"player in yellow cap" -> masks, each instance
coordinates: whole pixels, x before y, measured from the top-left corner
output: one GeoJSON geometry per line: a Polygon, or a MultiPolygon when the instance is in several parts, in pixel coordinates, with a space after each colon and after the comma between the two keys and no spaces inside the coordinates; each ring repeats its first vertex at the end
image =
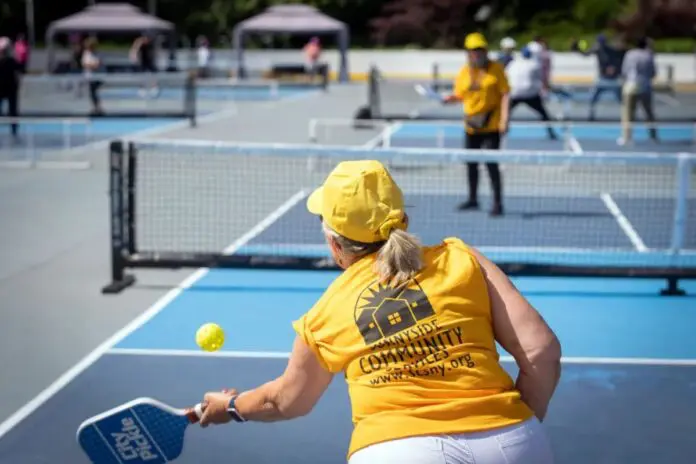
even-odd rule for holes
{"type": "Polygon", "coordinates": [[[550,328],[495,264],[454,236],[432,246],[423,246],[410,231],[403,193],[383,164],[375,160],[342,161],[306,202],[309,212],[319,217],[329,252],[342,271],[310,310],[293,323],[296,336],[285,372],[270,382],[239,394],[234,390],[206,393],[202,425],[249,421],[268,422],[293,419],[310,413],[337,373],[348,383],[354,427],[348,451],[348,464],[423,463],[552,464],[552,452],[542,423],[560,375],[560,344],[550,328]],[[517,360],[520,372],[516,383],[499,363],[496,341],[517,360]]]}
{"type": "MultiPolygon", "coordinates": [[[[472,33],[466,36],[464,46],[468,54],[468,63],[461,68],[454,82],[454,89],[452,94],[444,98],[445,103],[461,102],[463,106],[465,132],[465,149],[477,149],[496,150],[500,148],[502,136],[508,131],[509,119],[509,95],[510,89],[503,65],[488,58],[488,44],[482,33],[472,33]]],[[[502,179],[498,163],[486,163],[493,192],[493,203],[490,210],[491,216],[503,215],[502,179]]],[[[478,195],[479,171],[478,163],[471,162],[467,164],[468,172],[469,195],[467,201],[460,205],[459,210],[479,209],[478,195]]]]}

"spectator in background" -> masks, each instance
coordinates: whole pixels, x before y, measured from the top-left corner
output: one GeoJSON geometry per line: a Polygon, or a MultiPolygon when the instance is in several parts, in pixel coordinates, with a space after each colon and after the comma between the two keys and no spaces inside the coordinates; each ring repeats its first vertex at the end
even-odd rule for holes
{"type": "MultiPolygon", "coordinates": [[[[528,46],[521,49],[522,59],[515,60],[507,67],[506,71],[511,90],[510,95],[510,105],[509,114],[511,114],[515,107],[521,103],[528,106],[540,115],[543,121],[550,121],[542,97],[545,83],[541,64],[539,60],[535,59],[528,46]]],[[[548,137],[556,141],[557,137],[550,123],[548,129],[548,137]]]]}
{"type": "Polygon", "coordinates": [[[514,58],[513,54],[516,47],[516,43],[514,39],[510,37],[506,37],[500,41],[500,45],[501,51],[498,57],[498,61],[506,68],[514,58]]]}
{"type": "Polygon", "coordinates": [[[320,40],[319,38],[315,36],[310,39],[308,43],[304,46],[303,51],[305,58],[305,67],[308,73],[312,79],[315,77],[318,71],[319,61],[322,51],[320,40]]]}
{"type": "Polygon", "coordinates": [[[622,92],[619,80],[621,72],[623,57],[623,51],[617,47],[610,44],[604,34],[599,34],[593,46],[586,50],[580,50],[575,43],[572,48],[587,56],[596,55],[598,68],[598,79],[594,87],[590,103],[590,108],[589,119],[594,120],[596,116],[595,109],[597,103],[603,93],[610,92],[614,94],[617,101],[621,103],[622,97],[622,92]]]}
{"type": "Polygon", "coordinates": [[[631,123],[635,117],[636,106],[640,103],[650,124],[649,133],[652,140],[657,141],[657,132],[654,125],[655,121],[653,109],[653,95],[652,82],[656,75],[656,68],[654,55],[650,48],[648,38],[642,38],[638,42],[636,47],[628,51],[623,61],[620,75],[624,82],[622,90],[623,95],[622,110],[622,137],[618,140],[618,144],[622,145],[630,143],[632,139],[631,123]]]}
{"type": "MultiPolygon", "coordinates": [[[[18,106],[20,82],[21,66],[13,56],[11,42],[8,37],[0,37],[0,114],[3,114],[5,101],[7,104],[7,112],[9,117],[14,118],[18,117],[18,106]]],[[[16,120],[11,123],[11,132],[13,137],[18,137],[18,124],[16,120]]]]}
{"type": "MultiPolygon", "coordinates": [[[[143,34],[133,42],[129,55],[131,62],[135,63],[139,72],[145,73],[149,75],[157,73],[157,69],[155,61],[155,47],[153,38],[147,34],[143,34]]],[[[158,96],[159,90],[156,78],[148,76],[146,84],[140,91],[140,95],[144,97],[148,93],[152,96],[158,96]]]]}
{"type": "Polygon", "coordinates": [[[72,72],[77,73],[82,73],[82,56],[84,52],[85,48],[84,49],[85,41],[78,35],[74,35],[76,36],[71,36],[71,45],[73,50],[71,56],[71,68],[72,72]]]}
{"type": "Polygon", "coordinates": [[[18,34],[15,44],[14,49],[14,54],[15,58],[19,65],[22,73],[26,73],[28,67],[29,57],[29,45],[25,38],[23,34],[18,34]]]}
{"type": "Polygon", "coordinates": [[[101,114],[103,113],[100,102],[98,91],[102,84],[102,82],[96,78],[93,74],[101,68],[101,61],[96,52],[97,42],[95,38],[90,37],[85,39],[83,52],[81,58],[81,66],[85,79],[88,83],[91,103],[92,103],[92,110],[94,114],[101,114]]]}
{"type": "Polygon", "coordinates": [[[211,57],[211,53],[208,39],[202,35],[197,38],[197,51],[196,49],[197,56],[198,76],[204,78],[209,77],[209,69],[211,57]]]}

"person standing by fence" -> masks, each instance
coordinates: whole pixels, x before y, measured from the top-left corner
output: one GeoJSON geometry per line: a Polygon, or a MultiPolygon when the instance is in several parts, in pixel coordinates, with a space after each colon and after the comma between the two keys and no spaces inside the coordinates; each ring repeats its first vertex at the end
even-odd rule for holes
{"type": "MultiPolygon", "coordinates": [[[[10,39],[6,37],[0,37],[0,115],[4,112],[3,108],[6,101],[7,104],[7,112],[10,118],[18,118],[19,94],[21,66],[13,56],[10,39]]],[[[18,122],[15,120],[10,123],[12,136],[16,138],[18,135],[18,122]]]]}
{"type": "Polygon", "coordinates": [[[30,54],[29,45],[26,40],[23,34],[18,34],[15,42],[14,51],[14,56],[20,67],[20,70],[23,74],[27,72],[29,62],[30,54]]]}

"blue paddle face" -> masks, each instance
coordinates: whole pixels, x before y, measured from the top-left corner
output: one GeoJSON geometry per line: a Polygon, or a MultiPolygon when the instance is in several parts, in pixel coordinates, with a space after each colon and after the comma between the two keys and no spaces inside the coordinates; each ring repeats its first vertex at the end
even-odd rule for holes
{"type": "Polygon", "coordinates": [[[166,463],[178,457],[182,451],[185,431],[190,422],[186,416],[159,405],[142,402],[109,412],[99,417],[85,422],[78,431],[78,442],[94,464],[103,464],[144,463],[153,464],[166,463]]]}

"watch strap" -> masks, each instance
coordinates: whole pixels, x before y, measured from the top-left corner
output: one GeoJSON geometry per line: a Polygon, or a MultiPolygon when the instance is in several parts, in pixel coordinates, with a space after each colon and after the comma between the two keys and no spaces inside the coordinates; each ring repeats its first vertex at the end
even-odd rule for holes
{"type": "Polygon", "coordinates": [[[234,421],[239,422],[246,422],[246,420],[237,410],[235,404],[236,398],[237,400],[238,395],[234,395],[229,401],[227,410],[230,415],[234,421]]]}

